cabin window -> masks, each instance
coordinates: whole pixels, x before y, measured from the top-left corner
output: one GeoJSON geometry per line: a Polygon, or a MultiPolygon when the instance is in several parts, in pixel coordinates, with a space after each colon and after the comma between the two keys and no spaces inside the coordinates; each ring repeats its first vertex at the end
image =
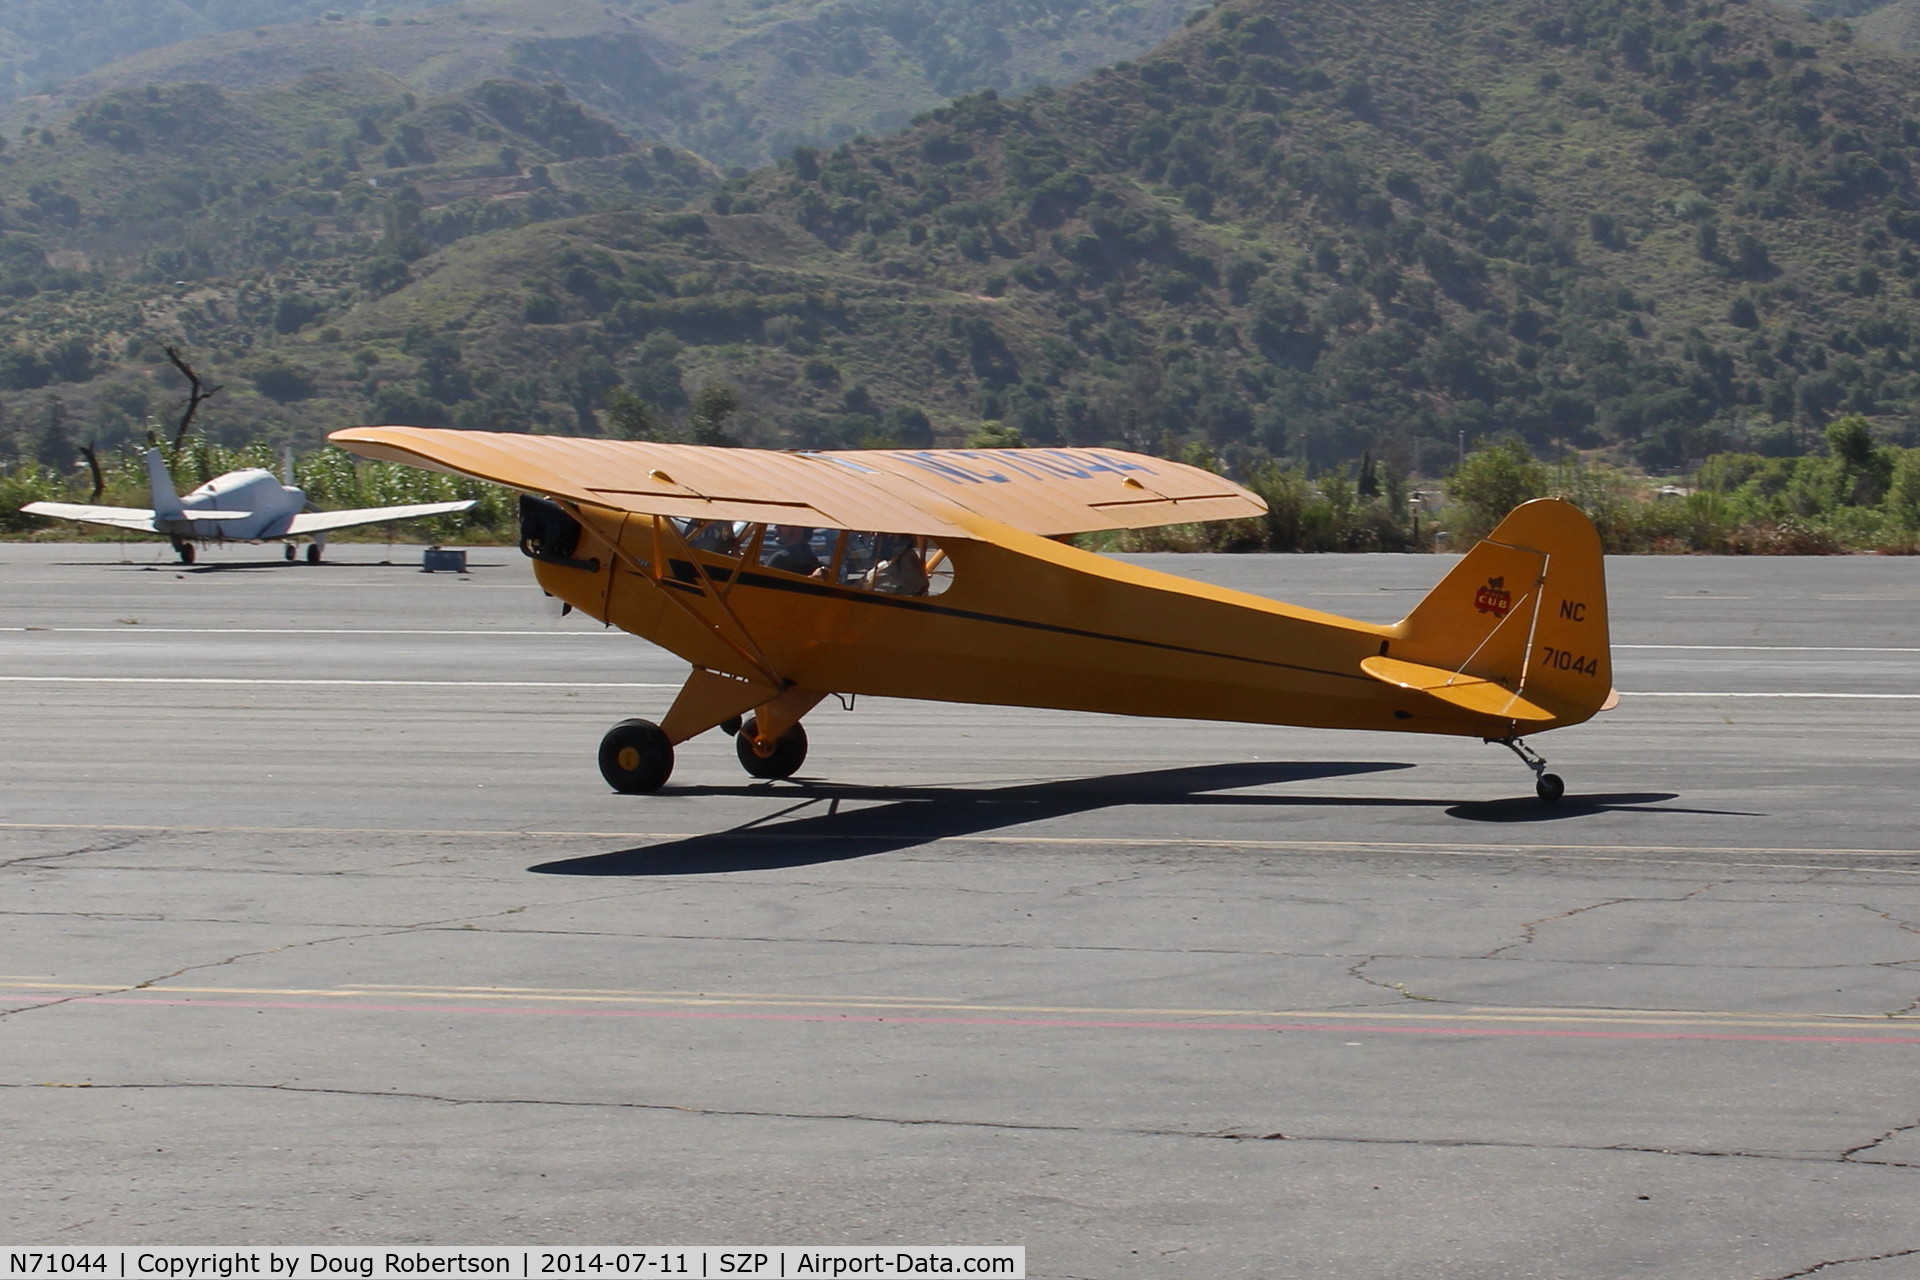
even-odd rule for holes
{"type": "MultiPolygon", "coordinates": [[[[951,587],[954,569],[941,548],[931,538],[883,532],[849,531],[804,526],[676,519],[672,523],[690,549],[706,556],[719,556],[852,589],[908,597],[938,595],[951,587]]],[[[691,581],[693,567],[689,563],[681,576],[691,581]]]]}
{"type": "Polygon", "coordinates": [[[739,522],[719,520],[675,520],[675,524],[690,549],[736,559],[742,554],[749,533],[753,527],[739,522]]]}
{"type": "Polygon", "coordinates": [[[849,532],[843,535],[834,566],[834,579],[844,586],[898,596],[936,596],[952,586],[952,566],[933,539],[911,535],[880,532],[849,532]]]}
{"type": "Polygon", "coordinates": [[[767,525],[759,546],[759,562],[766,567],[800,576],[824,579],[829,577],[838,538],[838,531],[793,525],[767,525]]]}
{"type": "Polygon", "coordinates": [[[696,559],[704,561],[704,574],[722,580],[731,579],[735,566],[753,547],[761,526],[732,521],[673,518],[668,521],[688,551],[696,553],[693,557],[683,556],[676,550],[667,556],[668,568],[673,577],[682,582],[699,583],[703,573],[703,566],[696,564],[696,559]],[[724,563],[713,564],[716,558],[724,563]]]}

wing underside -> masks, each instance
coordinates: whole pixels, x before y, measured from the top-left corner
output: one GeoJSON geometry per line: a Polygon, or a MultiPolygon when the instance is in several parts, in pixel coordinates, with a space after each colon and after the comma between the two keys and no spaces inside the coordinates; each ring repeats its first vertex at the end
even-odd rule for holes
{"type": "Polygon", "coordinates": [[[352,452],[497,483],[547,497],[653,515],[965,537],[977,536],[972,515],[1045,536],[1261,515],[1266,507],[1254,494],[1209,471],[1142,455],[1107,449],[883,450],[805,453],[408,427],[360,427],[332,433],[331,440],[352,452]]]}

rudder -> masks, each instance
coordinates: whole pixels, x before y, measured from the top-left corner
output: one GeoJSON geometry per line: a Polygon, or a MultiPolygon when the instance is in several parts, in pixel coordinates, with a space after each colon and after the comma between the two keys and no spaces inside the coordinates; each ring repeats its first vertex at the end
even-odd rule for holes
{"type": "Polygon", "coordinates": [[[152,448],[145,453],[150,483],[151,504],[157,519],[176,520],[183,518],[184,512],[181,500],[171,480],[163,453],[159,448],[152,448]]]}
{"type": "Polygon", "coordinates": [[[1395,671],[1373,673],[1492,715],[1509,706],[1512,720],[1542,729],[1577,723],[1612,705],[1612,682],[1608,614],[1602,547],[1592,523],[1574,506],[1558,499],[1540,499],[1517,507],[1483,540],[1474,546],[1396,628],[1389,647],[1395,671]],[[1408,674],[1418,668],[1429,678],[1408,674]]]}

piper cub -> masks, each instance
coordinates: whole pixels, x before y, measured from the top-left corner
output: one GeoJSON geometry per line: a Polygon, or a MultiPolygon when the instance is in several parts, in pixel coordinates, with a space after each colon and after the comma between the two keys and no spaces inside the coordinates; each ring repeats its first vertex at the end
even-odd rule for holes
{"type": "Polygon", "coordinates": [[[789,452],[378,425],[337,431],[330,439],[354,453],[497,483],[521,491],[521,545],[543,590],[594,618],[650,640],[689,661],[693,670],[661,720],[623,720],[600,743],[599,769],[616,792],[652,793],[670,779],[677,746],[716,727],[733,734],[739,761],[754,778],[791,777],[807,758],[806,714],[830,693],[1253,723],[1453,735],[1506,745],[1533,771],[1541,800],[1559,801],[1565,784],[1522,737],[1583,722],[1614,705],[1602,548],[1591,524],[1574,506],[1551,498],[1524,503],[1462,557],[1402,622],[1378,626],[1177,577],[1089,552],[1063,540],[1080,533],[1262,515],[1260,498],[1214,473],[1153,457],[1102,448],[789,452]]]}

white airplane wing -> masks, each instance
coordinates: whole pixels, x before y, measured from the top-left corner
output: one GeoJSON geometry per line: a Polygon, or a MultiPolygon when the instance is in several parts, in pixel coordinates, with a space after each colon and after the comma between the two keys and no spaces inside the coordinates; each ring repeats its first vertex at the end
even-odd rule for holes
{"type": "Polygon", "coordinates": [[[22,506],[21,511],[29,514],[96,524],[149,533],[157,532],[154,510],[38,501],[22,506]]]}
{"type": "Polygon", "coordinates": [[[295,515],[282,536],[304,536],[339,529],[363,525],[393,522],[464,511],[475,505],[474,499],[453,502],[406,505],[379,508],[308,512],[295,515]]]}

